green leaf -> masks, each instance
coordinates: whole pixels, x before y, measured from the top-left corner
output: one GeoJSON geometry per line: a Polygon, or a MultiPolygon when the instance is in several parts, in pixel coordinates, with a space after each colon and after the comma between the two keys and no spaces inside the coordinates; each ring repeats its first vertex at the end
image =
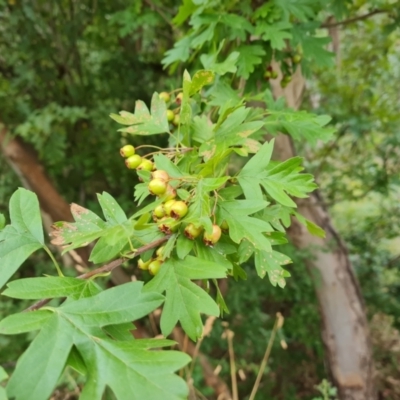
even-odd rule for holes
{"type": "Polygon", "coordinates": [[[223,13],[223,14],[219,16],[219,21],[223,23],[229,31],[227,38],[229,40],[234,40],[232,41],[238,40],[242,42],[246,41],[247,37],[247,33],[252,34],[255,32],[253,26],[249,20],[243,16],[236,14],[228,14],[223,13]]]}
{"type": "Polygon", "coordinates": [[[105,327],[103,327],[103,331],[107,333],[107,335],[108,335],[116,340],[126,341],[127,340],[134,340],[134,338],[131,331],[135,330],[135,326],[130,321],[126,323],[111,325],[109,325],[105,327]]]}
{"type": "Polygon", "coordinates": [[[1,230],[5,227],[6,223],[6,220],[4,214],[0,213],[0,230],[1,230]]]}
{"type": "Polygon", "coordinates": [[[192,36],[185,36],[180,40],[175,43],[173,48],[165,52],[165,56],[162,61],[164,68],[178,61],[184,62],[188,60],[190,56],[190,47],[192,40],[192,36]]]}
{"type": "Polygon", "coordinates": [[[248,216],[268,206],[267,202],[260,200],[234,200],[221,202],[218,206],[220,217],[226,221],[229,227],[229,235],[235,243],[240,243],[244,238],[251,242],[256,248],[271,251],[271,242],[262,234],[265,232],[271,232],[273,229],[270,224],[260,219],[248,216]]]}
{"type": "Polygon", "coordinates": [[[247,122],[245,121],[251,111],[250,108],[240,107],[229,114],[229,115],[220,126],[217,125],[214,130],[216,147],[216,153],[221,152],[227,149],[231,146],[236,146],[243,145],[248,137],[258,131],[265,124],[261,121],[257,121],[247,122]]]}
{"type": "Polygon", "coordinates": [[[266,169],[270,162],[274,146],[274,139],[269,142],[265,142],[257,154],[250,159],[242,169],[238,177],[244,176],[251,177],[258,174],[266,169]]]}
{"type": "Polygon", "coordinates": [[[310,18],[314,18],[315,16],[313,8],[315,3],[311,0],[274,0],[274,4],[280,8],[288,19],[292,15],[300,21],[306,21],[310,18]]]}
{"type": "Polygon", "coordinates": [[[29,332],[40,329],[49,319],[53,314],[50,310],[38,310],[37,311],[27,312],[10,315],[8,316],[0,322],[0,334],[7,335],[11,335],[29,332]]]}
{"type": "Polygon", "coordinates": [[[203,86],[210,85],[214,80],[215,74],[211,71],[203,70],[199,70],[193,76],[189,92],[190,97],[191,96],[200,91],[203,87],[203,86]]]}
{"type": "Polygon", "coordinates": [[[325,238],[326,234],[324,230],[320,227],[311,221],[307,219],[300,214],[296,212],[293,212],[293,213],[299,221],[299,222],[303,224],[311,234],[318,237],[325,238]]]}
{"type": "MultiPolygon", "coordinates": [[[[8,378],[8,374],[6,372],[3,367],[0,366],[0,383],[8,378]]],[[[8,400],[6,392],[4,388],[0,385],[0,400],[8,400]]]]}
{"type": "MultiPolygon", "coordinates": [[[[13,330],[22,330],[25,319],[25,330],[41,327],[40,333],[34,339],[28,349],[18,361],[16,368],[7,386],[7,392],[10,397],[25,399],[45,400],[49,398],[57,383],[67,362],[74,366],[79,365],[78,371],[87,374],[87,381],[80,399],[100,400],[107,384],[119,398],[135,399],[156,398],[179,400],[187,397],[187,387],[182,379],[171,374],[189,362],[188,355],[172,351],[164,352],[151,350],[174,344],[174,342],[163,340],[123,340],[111,339],[98,327],[123,324],[121,330],[128,328],[127,322],[143,317],[160,305],[164,297],[157,293],[142,292],[142,283],[132,282],[103,292],[90,299],[70,300],[57,309],[50,308],[29,313],[23,313],[8,317],[0,322],[0,331],[4,333],[7,328],[9,334],[13,330]],[[79,359],[78,364],[73,359],[79,359]]],[[[108,331],[116,332],[112,326],[108,331]]]]}
{"type": "Polygon", "coordinates": [[[285,39],[292,39],[292,34],[288,30],[292,28],[292,24],[288,22],[281,21],[270,24],[264,21],[259,21],[256,26],[255,35],[260,36],[263,40],[271,42],[271,47],[274,49],[281,50],[286,47],[285,39]]]}
{"type": "Polygon", "coordinates": [[[298,156],[281,163],[271,163],[270,158],[273,147],[273,142],[264,144],[260,152],[249,161],[243,168],[238,177],[239,182],[247,199],[256,199],[260,200],[264,197],[258,185],[261,185],[269,196],[283,205],[289,207],[296,207],[296,203],[287,195],[289,194],[301,198],[307,197],[307,194],[316,188],[312,175],[300,173],[303,168],[300,166],[302,159],[298,156]]]}
{"type": "MultiPolygon", "coordinates": [[[[172,373],[185,366],[190,360],[189,356],[183,353],[174,351],[159,351],[151,350],[164,345],[161,340],[147,341],[147,348],[141,344],[142,340],[138,340],[126,342],[119,342],[104,340],[98,345],[93,341],[88,349],[90,351],[87,362],[93,366],[86,384],[80,396],[80,400],[100,400],[106,386],[110,387],[117,399],[141,400],[146,399],[180,400],[187,399],[188,389],[184,380],[172,373]]],[[[174,345],[174,342],[167,341],[168,345],[174,345]]]]}
{"type": "Polygon", "coordinates": [[[283,111],[273,110],[268,110],[269,115],[265,122],[265,126],[271,134],[277,134],[282,132],[289,134],[296,140],[306,140],[313,145],[316,145],[317,141],[327,141],[331,139],[336,129],[331,127],[326,126],[331,120],[330,116],[313,114],[303,111],[298,111],[287,108],[283,111]]]}
{"type": "Polygon", "coordinates": [[[261,250],[255,250],[255,264],[258,275],[262,278],[268,273],[269,280],[273,286],[279,285],[281,288],[285,288],[286,283],[284,278],[290,277],[290,273],[282,268],[281,265],[285,265],[292,262],[289,257],[281,253],[274,251],[269,252],[261,250]]]}
{"type": "Polygon", "coordinates": [[[75,346],[73,346],[67,360],[67,365],[82,375],[86,375],[87,373],[87,368],[79,352],[75,346]]]}
{"type": "Polygon", "coordinates": [[[112,224],[122,224],[128,220],[125,213],[120,206],[112,196],[104,191],[102,195],[98,194],[97,195],[98,200],[101,207],[106,220],[112,224]]]}
{"type": "Polygon", "coordinates": [[[50,298],[65,297],[73,295],[79,295],[87,284],[86,280],[68,277],[48,277],[44,278],[39,277],[35,278],[29,278],[21,279],[8,283],[7,288],[2,294],[12,298],[25,299],[33,299],[50,298]]]}
{"type": "Polygon", "coordinates": [[[199,258],[203,260],[207,260],[215,263],[222,267],[226,270],[228,270],[228,271],[232,269],[232,265],[228,259],[222,254],[214,248],[208,247],[201,241],[197,241],[195,242],[196,248],[196,253],[199,258]]]}
{"type": "Polygon", "coordinates": [[[63,253],[76,248],[84,246],[97,239],[100,238],[93,249],[89,260],[97,263],[106,262],[116,257],[129,242],[130,238],[135,234],[131,223],[127,218],[124,212],[114,198],[104,191],[102,195],[98,195],[98,199],[106,220],[106,222],[89,210],[75,204],[71,204],[71,211],[75,219],[75,223],[63,222],[59,222],[53,225],[52,237],[53,237],[52,243],[63,247],[63,253]]]}
{"type": "Polygon", "coordinates": [[[20,187],[11,197],[9,207],[11,224],[7,225],[4,229],[0,231],[0,287],[2,287],[26,259],[34,252],[39,249],[44,247],[44,238],[39,205],[37,197],[34,193],[20,187]]]}
{"type": "Polygon", "coordinates": [[[306,222],[306,226],[308,230],[312,235],[324,238],[326,237],[326,233],[325,232],[322,228],[315,224],[311,221],[307,220],[306,222]]]}
{"type": "Polygon", "coordinates": [[[191,77],[187,70],[185,70],[183,76],[183,92],[182,90],[183,95],[181,104],[180,113],[180,125],[186,125],[190,123],[192,118],[192,109],[189,102],[190,92],[192,86],[192,82],[191,77]]]}
{"type": "Polygon", "coordinates": [[[220,178],[208,178],[200,179],[197,185],[195,194],[193,198],[192,202],[189,208],[189,212],[185,218],[185,222],[194,224],[197,226],[202,225],[209,233],[212,229],[212,223],[210,217],[211,212],[211,208],[209,192],[217,189],[223,185],[229,177],[222,177],[220,178]]]}
{"type": "Polygon", "coordinates": [[[260,64],[264,61],[262,57],[266,55],[266,53],[263,48],[259,45],[242,45],[236,49],[240,54],[237,65],[238,67],[238,76],[245,78],[243,79],[248,79],[251,73],[253,73],[255,69],[255,66],[260,64]]]}
{"type": "Polygon", "coordinates": [[[101,236],[104,230],[106,230],[107,226],[106,222],[104,221],[91,211],[80,206],[72,202],[71,207],[71,212],[76,223],[64,222],[58,222],[53,225],[53,230],[51,234],[53,238],[51,242],[52,244],[60,246],[65,246],[64,253],[72,249],[84,246],[101,236]]]}
{"type": "Polygon", "coordinates": [[[218,63],[217,60],[217,54],[203,54],[200,56],[200,60],[204,68],[212,71],[219,75],[224,75],[229,72],[231,73],[235,73],[237,69],[236,65],[240,56],[240,53],[236,51],[232,51],[228,56],[225,61],[218,63]]]}
{"type": "Polygon", "coordinates": [[[194,241],[189,239],[185,236],[184,235],[180,235],[177,240],[176,251],[177,251],[177,255],[180,259],[184,259],[192,250],[194,245],[194,241]]]}
{"type": "Polygon", "coordinates": [[[64,304],[56,310],[58,310],[86,326],[104,326],[114,324],[123,323],[137,319],[153,310],[162,303],[164,297],[156,293],[149,293],[141,294],[142,282],[131,282],[107,290],[100,293],[93,297],[82,299],[64,304]]]}
{"type": "Polygon", "coordinates": [[[172,162],[169,158],[162,154],[158,154],[154,156],[154,161],[157,169],[164,170],[167,172],[170,177],[175,178],[180,178],[186,175],[184,173],[180,171],[179,167],[172,162]]]}
{"type": "Polygon", "coordinates": [[[0,382],[2,382],[8,378],[8,374],[6,372],[3,367],[0,366],[0,382]]]}
{"type": "Polygon", "coordinates": [[[183,4],[179,7],[178,14],[174,17],[173,22],[176,26],[179,26],[183,24],[187,19],[187,18],[191,16],[197,8],[197,7],[193,2],[192,0],[183,0],[183,4]]]}
{"type": "Polygon", "coordinates": [[[119,129],[119,131],[129,133],[135,135],[140,135],[145,136],[169,132],[169,124],[167,118],[167,110],[165,101],[159,98],[158,93],[154,93],[151,102],[151,110],[149,111],[145,103],[141,101],[136,101],[135,112],[134,114],[121,111],[120,113],[123,119],[122,119],[114,114],[109,115],[116,121],[130,126],[126,128],[119,129]]]}
{"type": "Polygon", "coordinates": [[[221,278],[226,277],[226,269],[218,264],[191,256],[187,256],[184,260],[179,260],[172,258],[165,262],[156,276],[145,286],[145,290],[156,291],[161,293],[166,292],[166,298],[161,318],[161,329],[164,336],[169,335],[178,321],[181,323],[182,327],[193,341],[202,336],[202,329],[203,327],[200,313],[215,316],[219,316],[219,310],[218,306],[215,302],[204,290],[190,280],[221,278]]]}
{"type": "Polygon", "coordinates": [[[48,319],[44,327],[35,338],[27,350],[19,359],[16,368],[7,385],[7,392],[10,397],[25,399],[45,399],[49,398],[63,369],[72,346],[71,338],[70,337],[71,333],[69,323],[64,319],[59,318],[54,317],[48,319]],[[23,386],[20,382],[24,382],[23,386]]]}

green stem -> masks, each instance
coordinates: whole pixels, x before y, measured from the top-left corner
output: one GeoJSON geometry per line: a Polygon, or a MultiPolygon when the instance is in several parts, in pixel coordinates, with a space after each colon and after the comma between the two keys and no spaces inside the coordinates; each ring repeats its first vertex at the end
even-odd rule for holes
{"type": "Polygon", "coordinates": [[[59,265],[53,255],[49,248],[46,246],[44,246],[44,249],[47,253],[53,262],[57,270],[58,274],[60,277],[64,277],[64,275],[61,270],[59,265]]]}
{"type": "Polygon", "coordinates": [[[155,148],[160,150],[164,149],[158,146],[150,145],[141,145],[135,148],[137,150],[143,148],[155,148]]]}

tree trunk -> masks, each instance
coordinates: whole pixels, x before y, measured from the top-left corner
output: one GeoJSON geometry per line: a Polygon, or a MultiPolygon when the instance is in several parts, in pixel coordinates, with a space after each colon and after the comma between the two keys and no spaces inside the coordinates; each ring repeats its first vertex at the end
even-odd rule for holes
{"type": "MultiPolygon", "coordinates": [[[[13,169],[20,179],[23,186],[37,194],[41,209],[42,218],[46,231],[50,233],[52,224],[57,221],[73,221],[73,217],[70,210],[70,206],[59,193],[47,175],[44,168],[39,161],[35,152],[32,148],[23,142],[20,138],[9,135],[6,128],[0,126],[0,147],[8,163],[13,169]]],[[[86,247],[68,253],[72,260],[64,258],[64,264],[68,266],[74,265],[87,266],[90,250],[86,247]]],[[[112,281],[116,284],[126,283],[130,281],[129,276],[120,268],[116,268],[112,273],[112,281]]],[[[78,272],[83,272],[80,268],[78,272]]]]}
{"type": "MultiPolygon", "coordinates": [[[[299,212],[305,217],[323,228],[327,234],[325,239],[313,236],[297,220],[293,220],[292,225],[288,233],[295,246],[301,249],[306,248],[312,253],[313,258],[307,262],[307,266],[314,281],[322,319],[322,336],[334,384],[338,389],[340,400],[371,400],[376,399],[376,393],[373,382],[373,363],[369,335],[369,330],[362,295],[348,256],[347,249],[332,225],[330,218],[323,206],[318,191],[307,199],[300,199],[297,203],[299,212]]],[[[272,82],[272,87],[275,98],[284,96],[289,107],[297,109],[301,102],[301,98],[305,83],[299,68],[292,81],[285,89],[280,88],[279,79],[272,82]]],[[[275,157],[281,160],[285,160],[296,155],[293,144],[289,136],[280,134],[276,139],[275,157]]],[[[278,70],[278,66],[274,64],[274,69],[278,70]]]]}

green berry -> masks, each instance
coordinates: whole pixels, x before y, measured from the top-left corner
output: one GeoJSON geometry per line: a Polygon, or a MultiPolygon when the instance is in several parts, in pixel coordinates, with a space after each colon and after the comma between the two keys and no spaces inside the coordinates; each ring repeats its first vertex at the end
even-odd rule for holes
{"type": "Polygon", "coordinates": [[[295,64],[299,64],[301,62],[302,58],[303,57],[299,54],[295,54],[292,58],[292,62],[295,64]]]}
{"type": "Polygon", "coordinates": [[[271,72],[271,77],[272,79],[276,79],[278,76],[278,72],[274,70],[271,72]]]}
{"type": "Polygon", "coordinates": [[[154,167],[154,163],[153,165],[152,161],[145,159],[143,159],[139,166],[136,168],[139,170],[143,170],[152,171],[154,167]]]}
{"type": "Polygon", "coordinates": [[[155,179],[159,179],[163,180],[167,182],[169,180],[169,176],[167,172],[163,170],[155,170],[152,174],[152,178],[155,179]]]}
{"type": "Polygon", "coordinates": [[[167,217],[165,217],[160,220],[160,224],[158,225],[158,229],[162,232],[168,235],[173,233],[174,232],[178,229],[178,223],[174,221],[171,221],[171,219],[167,217]]]}
{"type": "Polygon", "coordinates": [[[266,72],[265,70],[264,77],[266,79],[270,79],[272,74],[271,75],[271,71],[267,70],[266,72]]]}
{"type": "Polygon", "coordinates": [[[172,186],[168,185],[167,188],[165,195],[163,197],[164,201],[168,201],[173,199],[175,198],[177,194],[175,189],[172,186]]]}
{"type": "Polygon", "coordinates": [[[170,123],[171,122],[174,120],[175,115],[173,111],[171,110],[167,110],[167,119],[170,123]]]}
{"type": "Polygon", "coordinates": [[[165,101],[165,102],[169,102],[170,100],[170,96],[168,92],[162,92],[159,94],[159,98],[165,101]]]}
{"type": "Polygon", "coordinates": [[[153,216],[158,219],[161,218],[163,218],[165,215],[165,211],[162,205],[158,205],[154,210],[153,212],[153,216]]]}
{"type": "Polygon", "coordinates": [[[125,145],[120,149],[120,153],[122,157],[126,158],[134,155],[135,154],[135,150],[134,146],[130,145],[125,145]]]}
{"type": "Polygon", "coordinates": [[[161,267],[162,263],[160,260],[156,259],[149,264],[148,269],[149,273],[154,276],[158,273],[161,267]]]}
{"type": "Polygon", "coordinates": [[[176,114],[173,119],[172,123],[174,124],[172,125],[178,126],[180,123],[180,115],[178,114],[176,114]]]}
{"type": "Polygon", "coordinates": [[[163,207],[166,215],[169,216],[171,216],[172,207],[176,202],[177,201],[172,199],[165,202],[165,203],[163,207]]]}
{"type": "Polygon", "coordinates": [[[211,246],[211,248],[214,244],[218,242],[221,236],[221,228],[217,225],[213,224],[212,229],[212,233],[210,234],[209,235],[206,231],[203,236],[203,242],[206,244],[204,245],[211,246]]]}
{"type": "Polygon", "coordinates": [[[187,204],[182,201],[177,201],[172,205],[171,210],[171,217],[175,218],[173,219],[178,219],[182,218],[187,214],[188,210],[187,204]]]}
{"type": "Polygon", "coordinates": [[[137,265],[139,269],[146,270],[149,268],[149,264],[151,263],[151,259],[146,262],[145,262],[140,258],[137,265]]]}
{"type": "Polygon", "coordinates": [[[202,233],[203,229],[202,227],[197,227],[193,224],[190,224],[185,228],[184,233],[185,235],[188,239],[193,240],[199,236],[202,233]]]}
{"type": "Polygon", "coordinates": [[[135,169],[140,166],[142,162],[142,158],[138,155],[132,155],[125,160],[125,165],[130,169],[135,169]]]}
{"type": "Polygon", "coordinates": [[[183,97],[183,93],[182,92],[177,95],[175,100],[178,105],[180,105],[182,102],[183,97]]]}
{"type": "Polygon", "coordinates": [[[148,185],[148,188],[151,194],[159,196],[163,195],[166,192],[168,184],[163,180],[158,178],[150,181],[148,185]]]}
{"type": "Polygon", "coordinates": [[[159,258],[163,257],[162,256],[162,254],[165,248],[165,246],[161,246],[163,247],[158,248],[156,252],[156,256],[159,258]]]}

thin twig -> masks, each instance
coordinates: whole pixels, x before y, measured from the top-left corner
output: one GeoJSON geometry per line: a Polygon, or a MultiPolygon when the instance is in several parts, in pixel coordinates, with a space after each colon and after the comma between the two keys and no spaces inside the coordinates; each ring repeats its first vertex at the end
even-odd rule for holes
{"type": "Polygon", "coordinates": [[[254,400],[255,397],[259,387],[260,383],[270,355],[272,347],[276,334],[277,330],[281,328],[283,324],[283,318],[281,314],[277,312],[277,317],[274,324],[270,339],[269,340],[267,348],[265,353],[257,376],[256,381],[253,387],[249,400],[254,400]]]}
{"type": "Polygon", "coordinates": [[[225,333],[227,338],[229,351],[230,365],[231,378],[232,386],[232,394],[233,400],[239,400],[238,393],[238,389],[236,375],[236,367],[234,355],[233,340],[233,338],[234,334],[232,330],[226,329],[225,333]]]}
{"type": "Polygon", "coordinates": [[[343,25],[347,25],[352,23],[366,19],[374,15],[382,13],[386,13],[389,11],[385,10],[381,10],[377,9],[370,12],[366,14],[354,17],[346,20],[333,23],[325,23],[320,26],[323,28],[330,28],[339,26],[343,25]]]}
{"type": "MultiPolygon", "coordinates": [[[[83,274],[76,277],[79,279],[88,279],[94,276],[110,272],[114,269],[119,266],[124,262],[130,258],[128,257],[121,257],[103,266],[83,274]]],[[[171,235],[167,235],[164,237],[156,240],[150,243],[139,248],[132,254],[134,257],[144,253],[149,250],[153,248],[157,247],[165,242],[169,239],[171,235]]],[[[47,299],[43,299],[35,303],[23,311],[31,311],[38,310],[46,304],[51,301],[51,297],[47,299]]]]}

